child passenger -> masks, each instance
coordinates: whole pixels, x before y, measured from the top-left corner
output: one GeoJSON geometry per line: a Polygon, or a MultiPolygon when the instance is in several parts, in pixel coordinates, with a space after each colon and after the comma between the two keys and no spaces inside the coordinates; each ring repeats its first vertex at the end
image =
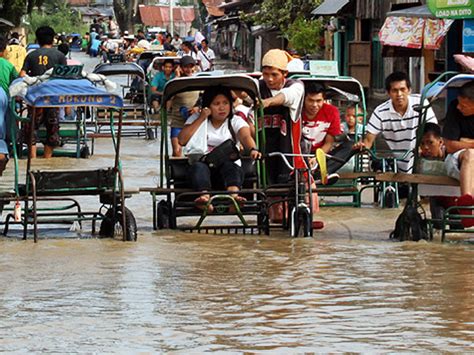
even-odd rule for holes
{"type": "MultiPolygon", "coordinates": [[[[439,125],[428,121],[425,125],[420,147],[420,157],[427,159],[444,161],[446,155],[444,143],[441,134],[441,129],[439,125]]],[[[439,229],[442,228],[441,223],[436,221],[442,219],[444,214],[445,209],[456,205],[456,198],[448,196],[435,196],[430,198],[430,209],[431,215],[434,220],[434,227],[439,229]]],[[[453,227],[457,228],[463,227],[460,223],[453,227]]]]}
{"type": "Polygon", "coordinates": [[[445,156],[445,149],[443,141],[441,137],[441,129],[439,125],[431,122],[427,122],[424,127],[424,131],[420,147],[420,156],[424,158],[433,159],[444,160],[445,156]]]}
{"type": "Polygon", "coordinates": [[[356,107],[355,105],[351,105],[346,108],[345,115],[344,130],[347,134],[352,135],[356,134],[356,129],[357,125],[359,125],[363,123],[363,118],[362,111],[360,107],[357,107],[357,115],[356,112],[356,107]]]}

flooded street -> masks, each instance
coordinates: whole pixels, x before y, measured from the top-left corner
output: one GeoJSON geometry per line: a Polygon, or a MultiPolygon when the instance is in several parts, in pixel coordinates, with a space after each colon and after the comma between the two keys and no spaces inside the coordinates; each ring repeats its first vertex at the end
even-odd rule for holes
{"type": "MultiPolygon", "coordinates": [[[[324,208],[317,218],[325,221],[326,227],[312,238],[291,239],[283,232],[272,233],[271,237],[259,236],[190,234],[171,231],[152,231],[151,195],[141,193],[126,202],[137,218],[139,231],[137,243],[90,238],[90,226],[86,225],[82,231],[41,230],[39,243],[19,240],[21,232],[13,230],[11,237],[0,239],[0,281],[0,350],[8,352],[175,352],[182,353],[211,351],[272,353],[315,352],[473,352],[474,338],[474,245],[466,243],[414,242],[394,243],[387,239],[400,210],[370,208],[324,208]]],[[[126,188],[157,186],[159,165],[159,142],[136,138],[125,138],[122,149],[126,188]]],[[[37,159],[34,166],[38,168],[99,168],[113,165],[110,140],[99,139],[94,154],[90,159],[55,158],[49,161],[37,159]]],[[[91,209],[99,208],[98,200],[95,196],[80,199],[91,209]]],[[[5,174],[11,177],[12,163],[5,174]]]]}

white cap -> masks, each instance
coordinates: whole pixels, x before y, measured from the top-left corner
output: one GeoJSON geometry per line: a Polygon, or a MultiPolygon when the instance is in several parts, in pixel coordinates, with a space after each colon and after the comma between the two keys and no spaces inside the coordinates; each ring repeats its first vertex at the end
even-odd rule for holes
{"type": "Polygon", "coordinates": [[[147,40],[143,39],[141,40],[137,43],[137,46],[140,48],[146,49],[150,49],[150,44],[147,40]]]}

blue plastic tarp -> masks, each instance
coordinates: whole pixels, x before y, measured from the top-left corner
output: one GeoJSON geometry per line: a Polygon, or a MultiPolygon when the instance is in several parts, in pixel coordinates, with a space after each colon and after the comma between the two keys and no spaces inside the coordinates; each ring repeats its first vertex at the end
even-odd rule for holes
{"type": "MultiPolygon", "coordinates": [[[[51,107],[74,106],[92,106],[99,107],[120,108],[124,105],[121,97],[107,92],[103,89],[96,87],[93,83],[86,79],[51,79],[40,84],[29,87],[26,96],[22,97],[28,105],[36,107],[51,107]]],[[[14,83],[21,79],[17,79],[14,83]]]]}

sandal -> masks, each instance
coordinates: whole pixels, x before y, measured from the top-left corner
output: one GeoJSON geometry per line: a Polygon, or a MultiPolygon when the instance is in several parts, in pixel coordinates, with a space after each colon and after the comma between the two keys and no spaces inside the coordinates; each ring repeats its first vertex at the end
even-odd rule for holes
{"type": "MultiPolygon", "coordinates": [[[[240,208],[242,208],[247,200],[246,198],[238,195],[234,197],[235,202],[236,201],[240,208]]],[[[233,203],[232,202],[229,206],[228,212],[231,213],[236,213],[236,209],[233,203]]]]}
{"type": "Polygon", "coordinates": [[[209,195],[202,195],[197,198],[194,201],[197,208],[203,211],[207,209],[207,213],[212,213],[214,209],[214,207],[212,204],[208,204],[210,197],[209,195]]]}

